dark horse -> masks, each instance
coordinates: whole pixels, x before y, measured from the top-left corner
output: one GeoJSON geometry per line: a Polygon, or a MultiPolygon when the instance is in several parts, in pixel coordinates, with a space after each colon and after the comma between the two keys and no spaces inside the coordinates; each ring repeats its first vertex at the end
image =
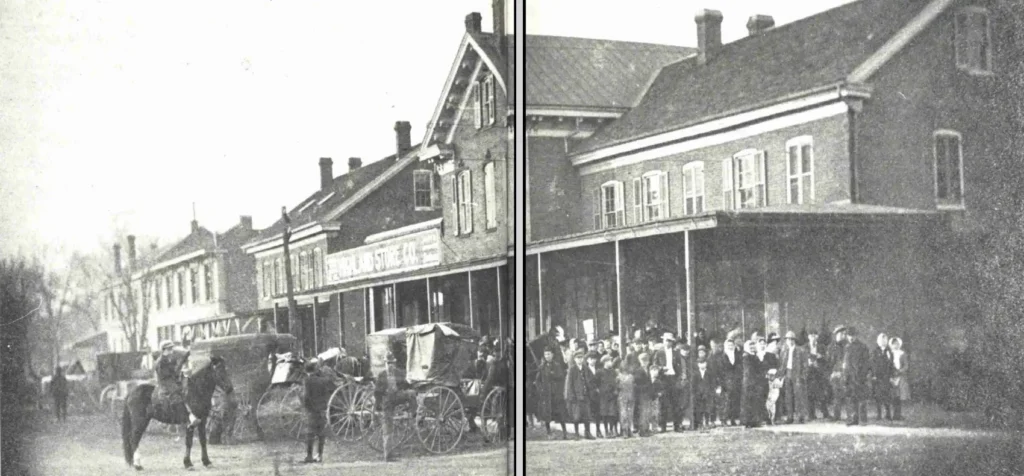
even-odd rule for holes
{"type": "MultiPolygon", "coordinates": [[[[142,470],[141,457],[138,451],[140,441],[151,419],[155,419],[163,423],[179,425],[188,423],[188,414],[184,403],[179,403],[172,406],[162,405],[152,405],[151,397],[155,389],[154,384],[142,384],[133,389],[126,398],[122,419],[122,439],[125,461],[136,469],[142,470]]],[[[185,398],[188,405],[200,421],[197,425],[201,450],[202,463],[207,467],[212,464],[207,455],[206,422],[211,410],[214,391],[218,387],[228,394],[233,393],[233,387],[223,359],[215,356],[209,358],[193,356],[192,366],[195,369],[190,377],[186,379],[185,398]]],[[[190,458],[194,429],[190,427],[186,432],[186,452],[183,462],[186,469],[193,466],[190,458]]]]}

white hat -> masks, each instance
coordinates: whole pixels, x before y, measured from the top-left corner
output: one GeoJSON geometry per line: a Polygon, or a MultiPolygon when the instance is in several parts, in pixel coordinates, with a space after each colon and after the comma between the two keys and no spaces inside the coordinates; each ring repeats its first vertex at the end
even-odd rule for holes
{"type": "Polygon", "coordinates": [[[667,332],[663,334],[662,339],[662,340],[666,340],[670,341],[675,342],[676,340],[674,336],[671,332],[667,332]]]}

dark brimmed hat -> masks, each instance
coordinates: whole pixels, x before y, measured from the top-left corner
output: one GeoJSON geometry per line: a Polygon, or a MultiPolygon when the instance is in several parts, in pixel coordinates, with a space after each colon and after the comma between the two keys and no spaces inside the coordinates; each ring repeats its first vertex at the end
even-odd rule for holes
{"type": "Polygon", "coordinates": [[[573,358],[580,357],[585,357],[586,355],[586,353],[582,350],[576,350],[573,354],[573,358]]]}
{"type": "Polygon", "coordinates": [[[586,354],[586,358],[589,359],[601,360],[601,355],[599,352],[595,351],[591,351],[586,354]]]}
{"type": "Polygon", "coordinates": [[[702,350],[707,351],[707,347],[704,345],[698,345],[697,349],[698,351],[698,352],[702,350]]]}
{"type": "Polygon", "coordinates": [[[835,328],[832,333],[833,335],[847,330],[847,326],[841,324],[836,327],[835,328]]]}
{"type": "Polygon", "coordinates": [[[768,334],[767,341],[768,343],[775,342],[779,341],[780,339],[779,335],[777,333],[773,332],[768,334]]]}

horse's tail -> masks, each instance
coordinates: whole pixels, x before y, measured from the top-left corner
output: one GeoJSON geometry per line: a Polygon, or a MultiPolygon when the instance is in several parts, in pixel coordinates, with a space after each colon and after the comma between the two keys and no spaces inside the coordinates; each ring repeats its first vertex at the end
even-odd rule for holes
{"type": "Polygon", "coordinates": [[[134,449],[134,445],[132,432],[133,426],[129,406],[127,400],[122,413],[121,424],[121,435],[125,461],[130,465],[133,463],[134,449]]]}

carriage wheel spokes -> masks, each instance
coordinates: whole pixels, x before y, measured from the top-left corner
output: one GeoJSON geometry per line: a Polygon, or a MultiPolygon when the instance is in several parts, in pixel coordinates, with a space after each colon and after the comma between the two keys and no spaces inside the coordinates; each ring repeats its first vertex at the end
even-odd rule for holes
{"type": "Polygon", "coordinates": [[[458,395],[450,388],[438,386],[432,388],[425,394],[422,402],[417,409],[416,424],[417,435],[426,449],[433,453],[446,453],[452,450],[459,442],[464,432],[465,420],[465,414],[462,402],[458,395]]]}
{"type": "Polygon", "coordinates": [[[372,407],[368,413],[366,407],[367,403],[363,389],[359,385],[352,383],[346,383],[334,390],[329,401],[326,417],[331,430],[344,441],[356,441],[364,436],[369,425],[367,414],[372,412],[372,407]]]}
{"type": "Polygon", "coordinates": [[[481,407],[480,415],[481,423],[480,427],[487,442],[498,443],[504,442],[508,438],[507,419],[507,399],[505,389],[499,387],[491,390],[487,395],[481,407]]]}

